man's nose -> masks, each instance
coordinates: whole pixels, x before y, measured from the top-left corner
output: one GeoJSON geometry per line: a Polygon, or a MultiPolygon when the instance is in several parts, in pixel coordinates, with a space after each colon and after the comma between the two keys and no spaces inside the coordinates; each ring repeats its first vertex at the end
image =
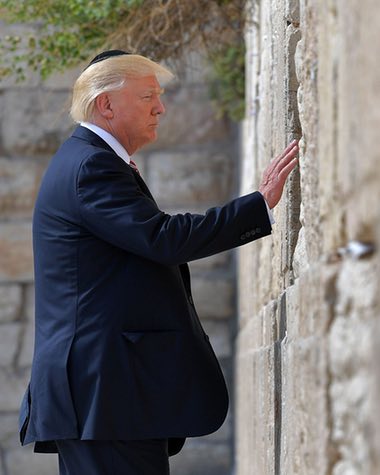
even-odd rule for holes
{"type": "Polygon", "coordinates": [[[158,96],[157,99],[154,109],[154,114],[164,114],[165,112],[165,108],[160,98],[158,96]]]}

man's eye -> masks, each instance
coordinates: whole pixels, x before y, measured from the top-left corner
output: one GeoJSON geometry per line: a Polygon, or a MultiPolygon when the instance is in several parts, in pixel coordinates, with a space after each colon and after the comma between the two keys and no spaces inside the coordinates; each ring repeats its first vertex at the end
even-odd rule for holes
{"type": "Polygon", "coordinates": [[[145,100],[150,100],[152,99],[152,95],[150,94],[148,95],[146,95],[142,96],[142,99],[145,100]]]}

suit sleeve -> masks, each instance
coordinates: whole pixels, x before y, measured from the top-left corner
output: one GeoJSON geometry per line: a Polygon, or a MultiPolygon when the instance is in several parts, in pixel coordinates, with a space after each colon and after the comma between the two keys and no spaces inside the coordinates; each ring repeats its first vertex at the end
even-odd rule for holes
{"type": "Polygon", "coordinates": [[[169,265],[175,265],[209,256],[233,248],[270,234],[271,228],[264,199],[258,191],[233,200],[223,206],[211,208],[204,214],[193,214],[189,213],[170,215],[160,210],[154,202],[140,190],[132,171],[111,153],[103,152],[91,156],[82,162],[78,175],[76,187],[80,214],[85,228],[99,238],[125,250],[153,261],[169,265]]]}

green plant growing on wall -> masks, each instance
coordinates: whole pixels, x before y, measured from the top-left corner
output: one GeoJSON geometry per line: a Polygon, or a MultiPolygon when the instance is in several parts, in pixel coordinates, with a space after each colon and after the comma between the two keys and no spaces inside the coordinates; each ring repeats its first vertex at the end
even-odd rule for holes
{"type": "Polygon", "coordinates": [[[210,92],[216,108],[219,117],[226,113],[232,120],[239,121],[244,117],[245,111],[245,44],[243,41],[239,44],[229,46],[213,54],[212,58],[213,74],[214,80],[211,80],[210,92]]]}
{"type": "Polygon", "coordinates": [[[194,51],[203,51],[213,67],[212,89],[219,115],[226,114],[236,121],[244,116],[244,36],[245,0],[59,0],[0,0],[0,13],[3,20],[17,30],[17,23],[29,24],[31,32],[27,37],[11,33],[0,37],[0,79],[11,76],[19,80],[25,79],[27,69],[37,71],[44,80],[55,71],[62,71],[86,62],[101,49],[118,48],[145,55],[156,61],[166,61],[174,65],[194,51]]]}

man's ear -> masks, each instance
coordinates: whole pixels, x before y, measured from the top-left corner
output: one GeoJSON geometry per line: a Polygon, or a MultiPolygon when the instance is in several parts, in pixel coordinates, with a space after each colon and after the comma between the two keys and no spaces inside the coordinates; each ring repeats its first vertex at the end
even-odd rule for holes
{"type": "Polygon", "coordinates": [[[95,100],[95,104],[98,111],[101,116],[106,119],[112,119],[114,115],[112,107],[112,104],[108,93],[101,93],[95,100]]]}

